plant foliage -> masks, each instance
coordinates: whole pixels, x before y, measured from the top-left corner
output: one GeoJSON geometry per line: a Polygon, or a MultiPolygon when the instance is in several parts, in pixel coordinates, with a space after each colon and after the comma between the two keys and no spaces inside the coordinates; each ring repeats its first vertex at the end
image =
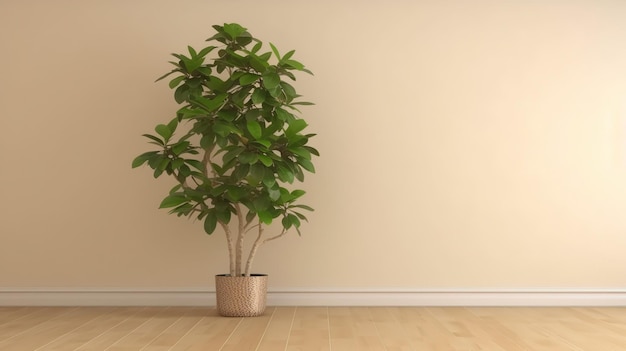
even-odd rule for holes
{"type": "Polygon", "coordinates": [[[305,192],[299,189],[289,190],[286,185],[303,181],[306,172],[316,172],[311,158],[320,154],[308,143],[314,135],[305,132],[308,123],[298,117],[298,106],[312,104],[301,100],[291,82],[296,80],[295,72],[312,73],[293,58],[295,50],[281,54],[271,42],[269,51],[240,24],[213,25],[216,33],[206,41],[213,44],[198,50],[188,46],[186,54],[172,53],[174,69],[157,80],[169,78],[169,85],[174,91],[174,99],[181,106],[172,120],[165,124],[158,124],[153,134],[143,134],[155,148],[136,157],[131,164],[133,168],[146,164],[152,169],[155,179],[165,174],[173,177],[177,182],[160,204],[160,208],[169,208],[171,214],[196,218],[202,222],[206,233],[211,235],[220,225],[227,235],[232,275],[249,275],[251,262],[259,245],[282,236],[291,228],[300,233],[301,220],[307,220],[302,211],[312,211],[312,208],[299,202],[305,192]],[[244,271],[242,267],[243,237],[254,228],[257,234],[244,271]],[[277,221],[283,229],[278,234],[267,238],[263,236],[264,227],[277,221]],[[229,225],[234,217],[238,220],[236,233],[232,232],[229,225]]]}

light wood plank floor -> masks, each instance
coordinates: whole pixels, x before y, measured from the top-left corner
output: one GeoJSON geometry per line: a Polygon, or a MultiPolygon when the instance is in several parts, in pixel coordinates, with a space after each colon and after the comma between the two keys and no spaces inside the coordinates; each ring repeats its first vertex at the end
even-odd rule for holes
{"type": "Polygon", "coordinates": [[[224,318],[218,316],[213,308],[169,307],[0,307],[0,350],[23,351],[82,350],[97,351],[149,350],[300,351],[365,351],[369,350],[402,351],[406,350],[433,351],[572,351],[626,351],[626,308],[569,308],[419,307],[270,307],[263,316],[254,318],[224,318]]]}

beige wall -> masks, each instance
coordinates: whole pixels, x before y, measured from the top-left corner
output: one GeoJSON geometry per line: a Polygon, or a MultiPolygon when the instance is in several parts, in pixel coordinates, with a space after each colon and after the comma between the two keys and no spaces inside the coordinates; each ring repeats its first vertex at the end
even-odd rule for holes
{"type": "Polygon", "coordinates": [[[317,209],[300,238],[295,235],[262,248],[255,269],[270,274],[274,288],[626,288],[626,20],[626,1],[381,1],[206,1],[4,0],[0,5],[0,287],[19,288],[46,287],[199,288],[212,286],[212,275],[226,271],[225,243],[221,236],[206,237],[198,224],[167,215],[156,208],[170,182],[153,180],[148,169],[130,170],[130,161],[148,146],[139,135],[171,117],[176,108],[166,83],[152,82],[168,69],[169,52],[184,50],[187,44],[200,45],[211,33],[211,24],[235,21],[249,28],[253,34],[286,50],[292,49],[317,75],[298,79],[299,91],[318,104],[305,112],[323,156],[317,163],[318,173],[307,180],[308,202],[317,209]]]}

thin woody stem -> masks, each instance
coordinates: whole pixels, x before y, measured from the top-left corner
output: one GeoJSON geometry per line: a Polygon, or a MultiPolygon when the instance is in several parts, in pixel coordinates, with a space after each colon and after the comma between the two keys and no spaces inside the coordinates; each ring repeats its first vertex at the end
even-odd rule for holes
{"type": "Polygon", "coordinates": [[[238,220],[238,230],[236,248],[236,275],[239,276],[242,274],[242,270],[243,250],[245,233],[246,233],[244,225],[244,220],[243,215],[241,211],[241,207],[239,203],[235,204],[236,209],[236,213],[238,220]]]}
{"type": "Polygon", "coordinates": [[[273,237],[267,238],[269,239],[262,240],[263,230],[260,220],[259,219],[258,230],[258,234],[256,239],[250,251],[246,265],[245,271],[245,275],[248,276],[250,275],[251,266],[254,258],[259,247],[267,242],[278,238],[285,235],[287,233],[287,229],[283,228],[281,233],[273,237]]]}
{"type": "Polygon", "coordinates": [[[232,234],[228,225],[221,221],[219,221],[219,223],[222,227],[224,230],[227,239],[227,243],[229,252],[230,264],[230,275],[231,277],[236,275],[236,265],[234,251],[234,244],[232,236],[232,234]]]}
{"type": "Polygon", "coordinates": [[[263,244],[272,240],[278,239],[279,238],[287,234],[287,229],[283,228],[282,232],[279,234],[273,237],[268,238],[263,241],[263,244]]]}
{"type": "Polygon", "coordinates": [[[215,171],[212,166],[211,163],[211,155],[213,150],[213,146],[209,148],[205,149],[205,152],[202,161],[203,165],[204,163],[205,171],[208,178],[209,172],[215,177],[216,175],[215,171]]]}
{"type": "Polygon", "coordinates": [[[258,228],[258,232],[257,237],[252,247],[248,256],[247,263],[246,261],[245,274],[246,276],[250,276],[251,265],[257,250],[259,246],[263,243],[261,240],[263,232],[263,227],[262,227],[260,219],[259,218],[259,222],[257,226],[258,228]]]}

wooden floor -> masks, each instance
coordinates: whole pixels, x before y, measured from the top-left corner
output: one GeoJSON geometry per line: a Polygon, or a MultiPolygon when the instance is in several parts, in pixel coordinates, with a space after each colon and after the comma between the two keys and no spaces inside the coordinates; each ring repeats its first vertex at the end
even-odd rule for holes
{"type": "Polygon", "coordinates": [[[561,350],[626,351],[626,308],[473,308],[451,307],[435,308],[427,307],[270,307],[263,316],[254,318],[219,318],[213,308],[160,307],[0,307],[0,350],[22,351],[43,350],[117,350],[229,350],[233,351],[256,350],[262,351],[329,350],[367,350],[472,351],[477,350],[500,351],[557,351],[561,350]]]}

